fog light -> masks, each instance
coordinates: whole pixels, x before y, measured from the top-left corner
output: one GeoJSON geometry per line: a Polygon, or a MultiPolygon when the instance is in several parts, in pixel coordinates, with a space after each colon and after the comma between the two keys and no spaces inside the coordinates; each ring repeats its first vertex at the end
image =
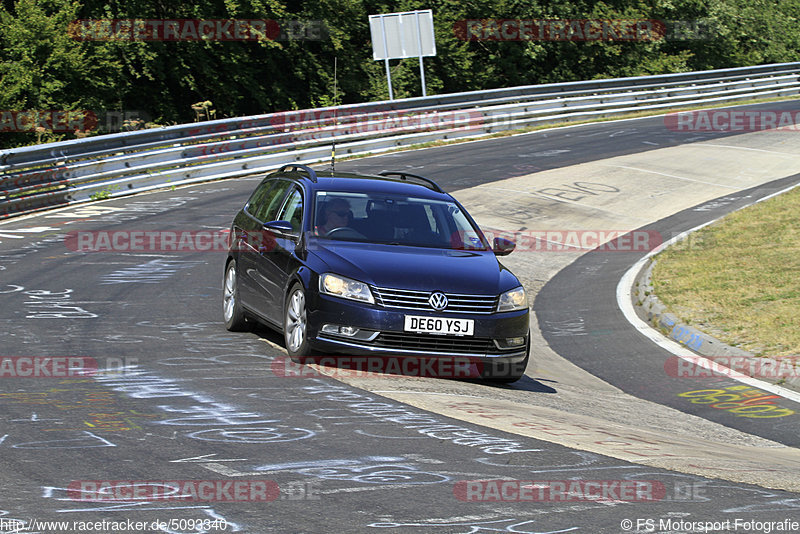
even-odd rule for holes
{"type": "Polygon", "coordinates": [[[321,329],[321,332],[331,334],[337,334],[339,331],[339,327],[336,325],[328,324],[324,324],[321,329]]]}
{"type": "Polygon", "coordinates": [[[331,324],[324,324],[321,329],[322,333],[352,337],[356,335],[360,330],[357,328],[350,326],[343,326],[331,324]]]}
{"type": "Polygon", "coordinates": [[[502,338],[494,340],[495,344],[499,349],[504,350],[516,348],[525,345],[526,341],[526,337],[514,337],[510,338],[502,338]]]}

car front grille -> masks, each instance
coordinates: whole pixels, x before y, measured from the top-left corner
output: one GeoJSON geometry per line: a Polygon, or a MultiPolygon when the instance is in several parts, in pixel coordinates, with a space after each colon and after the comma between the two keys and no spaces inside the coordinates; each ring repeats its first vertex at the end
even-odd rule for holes
{"type": "Polygon", "coordinates": [[[499,352],[492,339],[418,334],[380,333],[371,343],[372,346],[389,349],[419,352],[431,352],[461,354],[486,354],[499,352]]]}
{"type": "MultiPolygon", "coordinates": [[[[434,310],[428,302],[432,291],[422,291],[372,287],[377,305],[390,308],[430,311],[434,310]]],[[[490,314],[496,310],[497,296],[493,295],[474,295],[450,293],[444,293],[448,301],[448,306],[439,313],[490,314]]]]}

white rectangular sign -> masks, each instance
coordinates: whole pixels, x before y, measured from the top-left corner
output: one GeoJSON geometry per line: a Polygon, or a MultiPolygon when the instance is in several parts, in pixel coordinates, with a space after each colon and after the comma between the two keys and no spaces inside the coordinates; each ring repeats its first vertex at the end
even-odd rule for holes
{"type": "Polygon", "coordinates": [[[369,18],[374,60],[395,59],[414,57],[436,56],[432,10],[426,10],[418,11],[375,15],[370,15],[369,18]]]}

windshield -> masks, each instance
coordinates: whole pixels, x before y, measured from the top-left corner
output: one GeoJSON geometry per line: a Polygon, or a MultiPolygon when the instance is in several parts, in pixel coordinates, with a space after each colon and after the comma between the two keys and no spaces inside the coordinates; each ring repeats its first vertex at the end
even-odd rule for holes
{"type": "Polygon", "coordinates": [[[332,240],[365,242],[450,249],[489,250],[487,243],[481,233],[470,222],[463,210],[454,202],[427,199],[379,193],[326,192],[316,192],[314,228],[317,236],[332,240]]]}

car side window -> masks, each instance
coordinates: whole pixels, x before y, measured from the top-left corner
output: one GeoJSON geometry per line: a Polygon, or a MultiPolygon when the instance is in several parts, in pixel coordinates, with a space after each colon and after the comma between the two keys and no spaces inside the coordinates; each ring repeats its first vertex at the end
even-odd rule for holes
{"type": "Polygon", "coordinates": [[[286,193],[291,186],[291,182],[283,180],[277,180],[264,196],[263,200],[256,206],[255,210],[250,212],[255,218],[263,223],[269,222],[277,219],[278,212],[286,193]]]}
{"type": "Polygon", "coordinates": [[[270,191],[276,184],[275,179],[270,181],[267,181],[260,184],[253,193],[247,203],[245,208],[248,213],[255,216],[259,209],[266,201],[270,191]]]}
{"type": "Polygon", "coordinates": [[[277,218],[279,220],[285,220],[291,222],[293,231],[299,233],[302,226],[303,204],[303,200],[302,195],[299,189],[295,187],[289,194],[277,218]]]}

